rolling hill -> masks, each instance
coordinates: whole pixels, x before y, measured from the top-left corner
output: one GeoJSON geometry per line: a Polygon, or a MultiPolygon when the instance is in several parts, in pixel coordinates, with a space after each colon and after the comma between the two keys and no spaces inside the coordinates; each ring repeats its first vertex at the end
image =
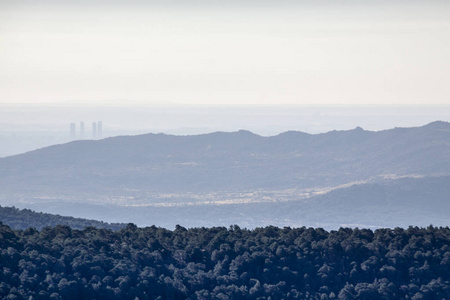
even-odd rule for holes
{"type": "Polygon", "coordinates": [[[16,230],[23,230],[29,228],[34,228],[38,230],[48,226],[53,227],[59,225],[69,226],[73,229],[83,229],[87,227],[94,227],[115,230],[119,230],[126,227],[127,224],[110,224],[94,220],[90,220],[50,214],[46,213],[41,213],[26,209],[21,210],[14,207],[0,207],[0,222],[16,230]]]}
{"type": "MultiPolygon", "coordinates": [[[[332,201],[325,205],[320,204],[322,200],[345,190],[347,199],[359,198],[352,205],[364,207],[383,200],[352,185],[378,185],[387,189],[393,180],[397,180],[394,185],[402,184],[400,178],[422,178],[424,183],[429,178],[442,178],[442,186],[447,185],[450,172],[450,124],[445,122],[434,122],[424,126],[413,128],[398,128],[376,132],[366,131],[360,128],[347,131],[336,131],[313,135],[300,132],[287,132],[273,137],[263,137],[244,130],[230,133],[220,132],[194,136],[174,136],[162,134],[148,134],[136,136],[124,136],[95,141],[77,141],[45,148],[23,154],[0,159],[0,175],[1,203],[41,209],[45,211],[62,207],[58,213],[81,213],[83,217],[91,217],[88,210],[83,207],[76,208],[78,204],[106,207],[150,208],[154,209],[183,208],[189,218],[195,219],[198,212],[216,205],[242,208],[246,205],[257,205],[263,209],[271,203],[295,202],[298,211],[307,199],[318,218],[326,212],[318,210],[320,206],[333,207],[340,205],[332,201]]],[[[437,213],[449,211],[445,199],[439,198],[438,208],[441,204],[446,210],[437,209],[437,213]]],[[[399,187],[399,193],[391,196],[397,200],[408,194],[399,187]]],[[[283,215],[273,215],[272,220],[283,219],[283,215]]],[[[424,193],[431,189],[425,184],[424,193]]]]}

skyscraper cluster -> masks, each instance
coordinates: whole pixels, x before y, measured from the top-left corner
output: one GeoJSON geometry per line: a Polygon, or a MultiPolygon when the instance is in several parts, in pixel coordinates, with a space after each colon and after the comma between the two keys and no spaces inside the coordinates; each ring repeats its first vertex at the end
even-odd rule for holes
{"type": "MultiPolygon", "coordinates": [[[[85,126],[84,122],[80,122],[79,127],[79,134],[77,137],[76,123],[71,123],[70,126],[70,137],[72,140],[79,139],[85,139],[85,126]]],[[[92,122],[92,139],[96,140],[97,139],[101,139],[103,136],[103,130],[102,121],[97,121],[99,122],[92,122]]]]}

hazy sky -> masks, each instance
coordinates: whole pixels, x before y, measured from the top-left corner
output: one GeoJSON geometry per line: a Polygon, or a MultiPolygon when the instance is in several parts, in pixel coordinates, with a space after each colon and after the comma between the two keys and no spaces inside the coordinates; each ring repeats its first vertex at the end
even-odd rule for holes
{"type": "Polygon", "coordinates": [[[210,104],[399,104],[450,104],[450,1],[311,1],[235,1],[180,1],[26,1],[0,0],[0,103],[49,103],[210,104]]]}

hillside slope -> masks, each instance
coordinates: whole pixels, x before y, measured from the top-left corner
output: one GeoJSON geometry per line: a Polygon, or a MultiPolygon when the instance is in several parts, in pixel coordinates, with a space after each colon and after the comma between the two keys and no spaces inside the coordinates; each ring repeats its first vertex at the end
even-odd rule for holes
{"type": "Polygon", "coordinates": [[[115,222],[124,223],[133,222],[140,226],[149,226],[154,225],[173,229],[178,224],[187,227],[197,227],[228,226],[234,224],[247,228],[252,228],[270,225],[299,227],[303,226],[320,227],[328,229],[334,229],[344,226],[366,228],[422,226],[427,226],[431,224],[437,226],[450,226],[450,176],[425,178],[406,178],[375,183],[361,184],[334,190],[328,193],[298,200],[248,203],[217,204],[211,203],[199,205],[184,203],[172,206],[164,206],[154,205],[134,207],[110,204],[104,205],[93,203],[84,203],[80,205],[76,203],[54,203],[50,204],[37,201],[22,206],[31,208],[37,211],[45,211],[55,214],[69,214],[88,219],[98,219],[108,222],[115,222]]]}
{"type": "Polygon", "coordinates": [[[35,212],[28,209],[18,209],[14,207],[0,207],[0,222],[7,225],[13,229],[20,230],[26,229],[31,227],[40,230],[45,227],[49,226],[53,227],[59,225],[64,225],[69,226],[74,229],[83,229],[87,227],[94,227],[115,230],[119,230],[125,227],[127,224],[110,224],[98,221],[71,217],[51,214],[35,212]]]}
{"type": "Polygon", "coordinates": [[[332,226],[344,224],[364,224],[368,226],[394,226],[419,224],[425,226],[429,224],[444,225],[449,224],[448,195],[450,168],[450,123],[435,122],[422,127],[393,129],[377,132],[366,131],[360,128],[348,131],[335,131],[314,135],[298,132],[288,132],[272,137],[262,137],[247,131],[228,133],[220,132],[194,136],[175,136],[160,134],[116,137],[97,141],[78,141],[46,148],[15,156],[0,159],[0,204],[111,222],[132,222],[143,225],[173,226],[178,223],[187,226],[207,226],[237,224],[251,227],[269,225],[291,225],[332,226]]]}
{"type": "Polygon", "coordinates": [[[113,191],[136,190],[169,193],[176,192],[196,192],[224,190],[234,190],[304,188],[333,186],[380,176],[396,174],[400,176],[412,174],[427,175],[450,174],[450,124],[441,122],[436,122],[419,128],[394,129],[378,132],[365,131],[359,128],[348,131],[336,131],[314,135],[297,132],[290,132],[271,137],[261,137],[246,131],[227,133],[219,132],[195,136],[173,136],[161,134],[152,134],[111,138],[98,141],[78,141],[46,148],[15,156],[0,159],[0,187],[5,193],[30,191],[47,193],[64,191],[70,193],[103,193],[107,190],[113,191]]]}

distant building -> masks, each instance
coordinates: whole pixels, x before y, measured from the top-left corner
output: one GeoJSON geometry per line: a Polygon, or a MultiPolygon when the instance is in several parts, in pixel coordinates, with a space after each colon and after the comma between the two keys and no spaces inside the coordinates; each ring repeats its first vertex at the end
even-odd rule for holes
{"type": "Polygon", "coordinates": [[[94,122],[92,124],[92,137],[94,140],[97,139],[97,124],[98,123],[94,122]]]}
{"type": "Polygon", "coordinates": [[[97,136],[100,140],[103,136],[102,127],[102,121],[98,121],[97,124],[97,128],[98,132],[97,136]]]}
{"type": "Polygon", "coordinates": [[[84,122],[80,122],[80,139],[84,139],[84,133],[85,135],[84,128],[84,122]]]}
{"type": "Polygon", "coordinates": [[[70,135],[71,139],[75,139],[76,135],[76,125],[75,123],[71,123],[70,126],[70,135]]]}

